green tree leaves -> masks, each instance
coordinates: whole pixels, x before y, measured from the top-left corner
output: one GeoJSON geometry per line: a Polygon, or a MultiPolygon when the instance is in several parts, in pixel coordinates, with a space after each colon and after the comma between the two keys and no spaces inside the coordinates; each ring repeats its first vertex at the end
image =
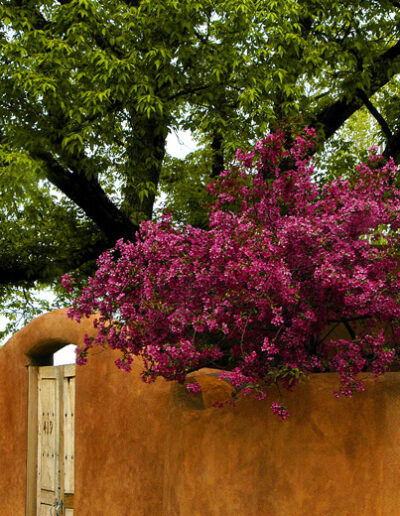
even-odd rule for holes
{"type": "Polygon", "coordinates": [[[396,156],[400,156],[400,132],[396,77],[400,70],[400,10],[394,1],[289,0],[284,3],[272,0],[164,0],[159,2],[152,0],[39,0],[11,0],[0,5],[0,163],[2,239],[0,254],[0,284],[47,284],[71,268],[89,269],[95,250],[113,246],[119,237],[134,239],[141,220],[152,218],[155,195],[161,189],[166,195],[166,208],[174,213],[179,221],[203,225],[206,199],[199,193],[209,177],[220,172],[232,158],[237,147],[246,145],[288,120],[316,126],[320,136],[320,154],[325,140],[333,137],[320,157],[321,169],[332,174],[344,169],[358,153],[358,140],[369,140],[364,128],[371,125],[372,113],[360,109],[369,98],[391,129],[390,143],[379,122],[372,123],[379,142],[396,156]],[[166,157],[166,137],[171,130],[191,129],[202,149],[183,162],[166,157]],[[19,270],[18,280],[8,271],[19,270]],[[349,126],[340,129],[353,116],[349,126]]]}

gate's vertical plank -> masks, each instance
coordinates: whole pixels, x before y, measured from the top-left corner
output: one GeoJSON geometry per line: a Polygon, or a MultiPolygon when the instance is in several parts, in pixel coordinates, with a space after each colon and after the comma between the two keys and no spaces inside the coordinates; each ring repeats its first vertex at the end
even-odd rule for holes
{"type": "Polygon", "coordinates": [[[39,439],[41,455],[40,460],[39,482],[41,487],[39,488],[54,492],[56,483],[56,446],[57,442],[56,407],[56,380],[45,378],[40,380],[39,393],[39,439]]]}
{"type": "Polygon", "coordinates": [[[43,504],[41,504],[40,507],[39,516],[51,516],[52,514],[51,510],[52,510],[51,506],[43,504]]]}
{"type": "Polygon", "coordinates": [[[65,493],[74,493],[74,418],[75,396],[75,377],[65,377],[64,380],[64,457],[64,489],[65,493]]]}
{"type": "Polygon", "coordinates": [[[57,459],[57,473],[56,477],[57,487],[57,499],[63,506],[64,502],[64,417],[63,419],[64,411],[64,367],[60,365],[57,369],[57,429],[58,433],[57,438],[57,447],[56,451],[57,459]]]}
{"type": "Polygon", "coordinates": [[[38,490],[37,495],[38,505],[37,510],[39,516],[47,516],[51,514],[51,505],[55,502],[57,494],[57,443],[58,436],[57,423],[59,419],[57,412],[58,408],[57,383],[57,369],[52,366],[39,367],[38,384],[38,473],[37,482],[38,490]]]}
{"type": "Polygon", "coordinates": [[[29,385],[28,398],[28,431],[27,448],[28,452],[27,459],[27,491],[26,512],[26,516],[36,516],[37,510],[37,484],[38,462],[38,367],[30,366],[28,370],[29,379],[28,380],[29,385]]]}

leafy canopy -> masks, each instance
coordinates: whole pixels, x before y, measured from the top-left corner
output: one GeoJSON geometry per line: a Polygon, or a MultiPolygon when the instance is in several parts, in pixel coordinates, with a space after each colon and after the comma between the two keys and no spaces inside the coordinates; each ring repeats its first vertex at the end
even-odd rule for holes
{"type": "Polygon", "coordinates": [[[372,126],[376,139],[397,161],[400,154],[398,88],[400,60],[399,5],[395,1],[353,0],[240,0],[103,0],[8,0],[0,4],[0,206],[2,227],[0,253],[0,296],[3,314],[15,315],[16,310],[31,316],[32,287],[57,286],[59,275],[71,271],[83,280],[94,268],[95,258],[121,238],[134,240],[140,221],[152,219],[156,194],[165,191],[167,207],[181,223],[190,222],[203,228],[207,217],[202,201],[208,202],[201,187],[226,168],[237,147],[255,141],[287,118],[318,129],[317,152],[323,176],[349,172],[369,136],[362,132],[365,125],[372,126]],[[202,148],[183,162],[166,157],[166,137],[171,130],[191,129],[202,148]],[[354,130],[363,140],[354,146],[354,130]]]}

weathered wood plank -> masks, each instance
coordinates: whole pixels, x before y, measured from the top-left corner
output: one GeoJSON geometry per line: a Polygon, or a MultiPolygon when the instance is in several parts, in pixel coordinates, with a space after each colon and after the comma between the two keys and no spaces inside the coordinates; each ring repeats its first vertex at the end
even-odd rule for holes
{"type": "Polygon", "coordinates": [[[40,504],[38,516],[52,516],[53,513],[54,515],[54,510],[52,513],[52,509],[51,505],[44,504],[40,504]]]}
{"type": "Polygon", "coordinates": [[[31,434],[29,447],[31,451],[30,478],[29,513],[27,504],[27,516],[34,516],[50,515],[54,502],[58,501],[64,503],[64,516],[73,514],[74,470],[74,418],[75,396],[75,364],[66,366],[46,366],[32,369],[30,384],[32,402],[29,411],[31,434]]]}
{"type": "Polygon", "coordinates": [[[74,435],[75,431],[74,427],[75,397],[75,378],[69,377],[64,379],[64,415],[63,413],[64,421],[64,489],[66,493],[74,493],[74,435]]]}
{"type": "Polygon", "coordinates": [[[40,374],[39,383],[39,413],[38,417],[39,425],[38,424],[39,461],[38,482],[40,489],[45,489],[51,491],[55,491],[56,481],[56,465],[57,459],[56,455],[57,441],[57,390],[56,379],[44,377],[40,374]]]}
{"type": "Polygon", "coordinates": [[[39,379],[56,379],[57,377],[57,367],[55,366],[41,366],[43,367],[39,367],[39,379]]]}
{"type": "Polygon", "coordinates": [[[57,498],[59,502],[64,503],[64,420],[63,416],[64,412],[64,366],[60,366],[56,368],[58,377],[57,380],[57,446],[56,450],[57,464],[56,486],[57,492],[57,498]]]}
{"type": "Polygon", "coordinates": [[[75,377],[76,373],[76,365],[74,364],[63,365],[64,369],[64,377],[75,377]]]}
{"type": "Polygon", "coordinates": [[[40,503],[42,504],[46,504],[50,505],[54,504],[55,500],[55,493],[53,490],[49,490],[41,489],[40,492],[40,503]]]}

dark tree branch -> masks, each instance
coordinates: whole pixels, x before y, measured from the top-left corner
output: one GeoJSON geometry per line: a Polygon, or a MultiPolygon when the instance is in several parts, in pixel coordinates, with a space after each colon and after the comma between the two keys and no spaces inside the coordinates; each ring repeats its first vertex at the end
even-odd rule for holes
{"type": "Polygon", "coordinates": [[[217,177],[223,171],[224,167],[224,161],[223,150],[222,146],[223,140],[222,135],[215,133],[211,144],[212,154],[212,168],[211,177],[217,177]]]}
{"type": "Polygon", "coordinates": [[[180,91],[172,95],[169,96],[164,100],[169,101],[174,100],[184,95],[193,94],[208,88],[210,86],[208,85],[203,85],[198,87],[192,88],[187,88],[180,91]]]}
{"type": "Polygon", "coordinates": [[[318,346],[318,345],[325,341],[331,333],[332,333],[336,330],[339,325],[339,323],[336,323],[333,327],[329,329],[327,333],[321,338],[320,338],[316,344],[316,349],[318,346]]]}
{"type": "Polygon", "coordinates": [[[400,128],[399,130],[395,132],[392,136],[391,140],[387,142],[387,145],[383,153],[383,154],[386,158],[393,157],[394,160],[397,164],[400,160],[400,128]]]}
{"type": "Polygon", "coordinates": [[[319,100],[324,97],[330,94],[331,92],[331,90],[329,89],[325,91],[318,94],[311,98],[314,100],[314,101],[319,100]]]}
{"type": "Polygon", "coordinates": [[[331,319],[330,319],[326,322],[331,323],[335,323],[339,324],[341,323],[345,324],[345,323],[363,320],[367,320],[371,318],[371,316],[369,315],[365,315],[363,316],[358,316],[349,318],[331,319]]]}
{"type": "Polygon", "coordinates": [[[354,340],[356,339],[356,335],[352,327],[349,322],[345,321],[344,324],[352,340],[354,340]]]}
{"type": "Polygon", "coordinates": [[[124,3],[129,7],[139,7],[140,5],[141,0],[124,0],[124,3]]]}
{"type": "Polygon", "coordinates": [[[66,169],[48,152],[42,149],[38,149],[30,152],[33,158],[41,160],[44,164],[48,180],[58,188],[81,208],[89,218],[93,220],[106,236],[109,241],[115,243],[119,238],[123,238],[134,241],[136,233],[139,229],[120,209],[111,202],[99,184],[96,178],[92,177],[90,179],[83,173],[72,169],[72,172],[66,169]]]}
{"type": "MultiPolygon", "coordinates": [[[[347,98],[344,94],[341,98],[319,112],[310,123],[317,128],[323,130],[325,139],[331,137],[342,125],[347,119],[363,105],[363,100],[361,97],[360,91],[356,91],[351,99],[347,98]]],[[[364,89],[363,93],[369,98],[388,82],[398,72],[393,69],[392,65],[400,60],[400,39],[397,43],[377,58],[373,64],[369,65],[368,69],[371,80],[369,87],[364,89]]],[[[350,83],[352,78],[350,77],[346,79],[346,83],[350,83]]]]}
{"type": "Polygon", "coordinates": [[[377,121],[381,127],[388,141],[391,142],[393,136],[391,131],[386,121],[364,92],[360,92],[360,95],[364,103],[364,104],[372,115],[377,121]]]}

